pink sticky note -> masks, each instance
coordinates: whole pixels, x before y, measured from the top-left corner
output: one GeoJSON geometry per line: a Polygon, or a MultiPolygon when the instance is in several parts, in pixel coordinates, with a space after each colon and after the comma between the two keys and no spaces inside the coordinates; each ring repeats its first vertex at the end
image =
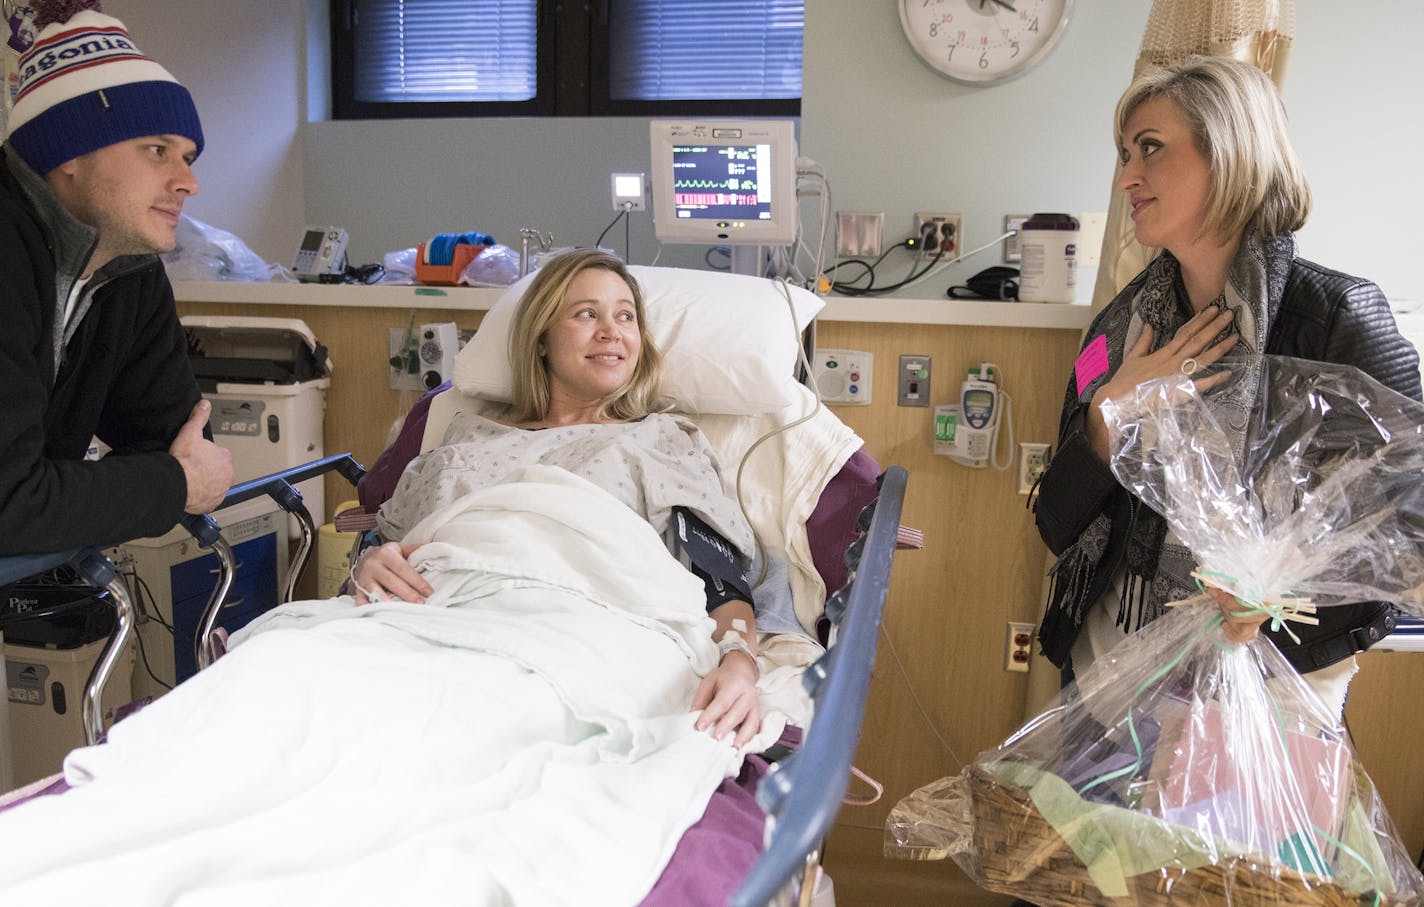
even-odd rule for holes
{"type": "Polygon", "coordinates": [[[1076,361],[1074,366],[1078,393],[1081,395],[1091,382],[1108,370],[1109,362],[1105,335],[1099,335],[1086,346],[1076,361]]]}

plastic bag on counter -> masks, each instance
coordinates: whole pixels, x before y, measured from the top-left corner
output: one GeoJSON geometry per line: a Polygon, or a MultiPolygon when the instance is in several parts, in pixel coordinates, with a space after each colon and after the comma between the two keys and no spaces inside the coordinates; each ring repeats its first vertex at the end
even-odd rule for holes
{"type": "Polygon", "coordinates": [[[383,258],[384,271],[379,283],[409,285],[417,283],[415,271],[415,264],[418,250],[415,246],[405,249],[392,251],[385,254],[383,258]]]}
{"type": "Polygon", "coordinates": [[[1259,907],[1266,905],[1418,905],[1424,897],[1424,880],[1402,843],[1364,768],[1355,758],[1339,721],[1268,640],[1225,644],[1216,605],[1203,597],[1169,611],[1084,671],[1053,706],[955,776],[928,784],[897,803],[886,820],[885,855],[913,859],[953,858],[978,885],[1044,906],[1205,904],[1259,907]]]}
{"type": "Polygon", "coordinates": [[[170,280],[268,281],[285,276],[285,269],[278,265],[268,263],[255,253],[236,235],[182,214],[176,232],[176,244],[174,250],[160,255],[170,280]]]}
{"type": "Polygon", "coordinates": [[[493,244],[482,250],[462,271],[458,279],[461,284],[478,287],[499,287],[508,286],[519,280],[519,252],[501,244],[493,244]]]}
{"type": "MultiPolygon", "coordinates": [[[[981,885],[1044,905],[1209,903],[1230,905],[1421,904],[1424,885],[1335,715],[1266,638],[1230,643],[1215,603],[1204,593],[1182,601],[1081,672],[1057,703],[958,774],[919,789],[894,807],[886,823],[886,855],[917,859],[951,857],[981,885]]],[[[1417,611],[1424,580],[1424,408],[1351,368],[1270,356],[1222,361],[1232,378],[1202,395],[1185,375],[1146,383],[1104,408],[1115,476],[1163,516],[1201,564],[1198,576],[1233,593],[1244,608],[1267,612],[1274,623],[1310,621],[1310,607],[1385,599],[1417,611]]]]}

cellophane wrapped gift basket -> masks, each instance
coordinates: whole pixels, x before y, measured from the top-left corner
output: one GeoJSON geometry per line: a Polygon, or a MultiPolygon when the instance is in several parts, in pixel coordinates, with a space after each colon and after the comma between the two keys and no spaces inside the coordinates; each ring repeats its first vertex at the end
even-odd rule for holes
{"type": "MultiPolygon", "coordinates": [[[[887,820],[886,855],[914,859],[953,858],[978,884],[1046,907],[1088,905],[1418,905],[1424,902],[1424,884],[1336,716],[1266,638],[1235,644],[1224,635],[1219,607],[1204,593],[1177,604],[1078,675],[1051,707],[953,776],[928,784],[896,804],[887,820]]],[[[1351,368],[1270,356],[1223,362],[1233,375],[1222,387],[1201,395],[1189,379],[1162,379],[1103,407],[1111,438],[1111,466],[1119,481],[1162,515],[1199,561],[1198,577],[1235,595],[1242,611],[1266,612],[1273,627],[1310,622],[1312,610],[1359,601],[1391,601],[1418,615],[1424,578],[1424,408],[1351,368]]]]}

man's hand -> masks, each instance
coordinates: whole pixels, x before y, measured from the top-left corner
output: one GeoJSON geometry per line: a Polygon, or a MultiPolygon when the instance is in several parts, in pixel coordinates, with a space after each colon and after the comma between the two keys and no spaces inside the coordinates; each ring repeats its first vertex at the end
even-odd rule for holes
{"type": "Polygon", "coordinates": [[[190,514],[207,514],[221,504],[232,483],[233,473],[231,452],[204,438],[203,430],[208,421],[211,405],[208,400],[201,400],[195,405],[187,421],[180,429],[169,448],[169,453],[178,460],[183,469],[187,485],[187,495],[184,511],[190,514]]]}

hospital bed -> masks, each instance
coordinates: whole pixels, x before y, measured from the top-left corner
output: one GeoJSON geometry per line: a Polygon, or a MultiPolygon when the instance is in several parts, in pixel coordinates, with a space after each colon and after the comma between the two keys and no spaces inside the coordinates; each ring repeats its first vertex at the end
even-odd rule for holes
{"type": "MultiPolygon", "coordinates": [[[[730,903],[741,905],[769,904],[814,882],[820,847],[834,820],[849,781],[889,578],[906,480],[905,470],[893,467],[883,474],[877,503],[858,517],[862,533],[845,556],[853,581],[830,598],[828,618],[835,617],[836,643],[804,673],[803,683],[821,720],[811,722],[800,747],[774,765],[758,786],[755,799],[768,817],[766,846],[730,903]]],[[[0,563],[0,585],[61,564],[71,564],[89,581],[111,589],[119,624],[84,693],[85,734],[90,741],[102,739],[103,720],[97,708],[107,676],[132,631],[133,609],[124,580],[98,551],[92,549],[40,558],[12,558],[0,563]]],[[[235,487],[224,507],[267,494],[309,527],[311,519],[292,485],[334,468],[359,478],[354,461],[344,454],[235,487]]],[[[220,605],[232,572],[230,550],[210,520],[189,525],[198,540],[213,547],[222,564],[212,603],[200,623],[199,663],[206,667],[221,650],[213,638],[220,619],[220,605]]],[[[65,789],[63,783],[50,778],[38,788],[53,793],[65,789]]],[[[305,558],[298,553],[295,575],[305,558]]]]}
{"type": "MultiPolygon", "coordinates": [[[[831,646],[801,672],[801,684],[814,703],[816,720],[809,722],[799,746],[773,764],[757,786],[754,797],[767,818],[757,829],[759,855],[730,898],[737,905],[808,902],[818,871],[819,852],[848,786],[852,760],[858,739],[897,537],[906,479],[905,470],[891,467],[874,483],[876,499],[863,508],[865,490],[849,491],[854,481],[840,483],[840,498],[826,506],[839,481],[858,468],[862,487],[867,465],[875,466],[861,450],[845,458],[842,437],[840,459],[819,491],[815,515],[844,537],[853,538],[841,566],[823,572],[848,578],[846,585],[829,595],[822,624],[831,646]],[[845,516],[855,525],[847,531],[845,516]]],[[[349,457],[337,456],[235,487],[225,506],[265,494],[299,518],[303,537],[286,594],[290,596],[311,543],[312,523],[293,484],[334,468],[354,483],[363,471],[349,457]]],[[[222,651],[216,640],[222,602],[231,573],[231,554],[212,520],[192,520],[189,527],[202,544],[213,546],[223,566],[217,587],[200,624],[198,663],[206,668],[222,651]]],[[[97,739],[104,729],[97,709],[104,671],[111,669],[114,655],[105,653],[86,692],[86,716],[95,713],[90,739],[97,739]]],[[[746,420],[715,417],[703,426],[716,445],[745,445],[748,435],[734,424],[746,420]]],[[[132,609],[125,593],[114,595],[121,619],[109,649],[116,654],[131,631],[132,609]]],[[[440,405],[425,433],[428,438],[438,436],[438,423],[458,407],[459,394],[450,393],[436,400],[440,405]]],[[[57,558],[37,567],[35,562],[0,566],[0,577],[29,575],[57,558]]],[[[664,893],[662,903],[679,903],[685,896],[675,891],[664,893]]],[[[95,571],[96,580],[122,586],[122,581],[95,571]]],[[[92,551],[84,556],[86,564],[95,560],[92,551]]]]}

